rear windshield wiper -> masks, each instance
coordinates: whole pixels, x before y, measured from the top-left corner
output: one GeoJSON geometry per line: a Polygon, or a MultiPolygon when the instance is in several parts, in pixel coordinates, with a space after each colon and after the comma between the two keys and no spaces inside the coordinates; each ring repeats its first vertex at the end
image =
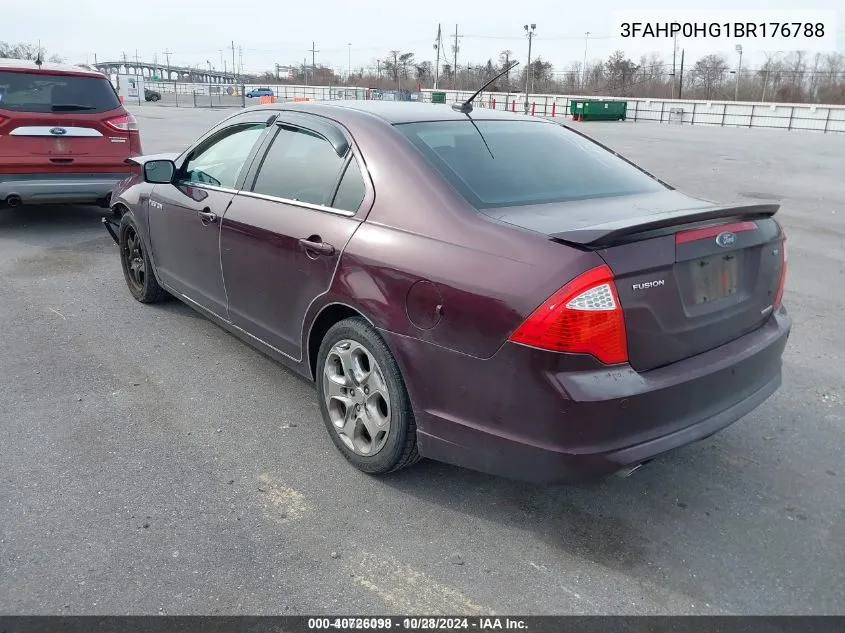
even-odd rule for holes
{"type": "Polygon", "coordinates": [[[52,111],[67,111],[90,110],[95,109],[93,106],[77,104],[54,104],[50,107],[52,111]]]}

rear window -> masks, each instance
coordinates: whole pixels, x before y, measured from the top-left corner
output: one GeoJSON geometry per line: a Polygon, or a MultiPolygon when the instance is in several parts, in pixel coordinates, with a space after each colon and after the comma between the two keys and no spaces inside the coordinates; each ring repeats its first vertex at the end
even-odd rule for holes
{"type": "Polygon", "coordinates": [[[572,201],[582,199],[621,196],[665,190],[663,185],[602,147],[558,125],[527,121],[478,121],[427,122],[395,125],[429,160],[435,167],[474,207],[481,209],[572,201]]]}
{"type": "Polygon", "coordinates": [[[109,111],[118,108],[120,104],[112,85],[106,78],[66,75],[0,71],[0,109],[23,112],[83,112],[96,113],[109,111]]]}

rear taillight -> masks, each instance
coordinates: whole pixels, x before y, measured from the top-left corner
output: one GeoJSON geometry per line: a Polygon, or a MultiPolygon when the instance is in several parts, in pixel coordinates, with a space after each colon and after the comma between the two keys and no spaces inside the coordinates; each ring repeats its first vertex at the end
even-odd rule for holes
{"type": "Polygon", "coordinates": [[[773,304],[773,308],[778,309],[781,304],[784,292],[787,268],[787,259],[786,236],[784,236],[781,245],[781,254],[782,262],[780,275],[777,292],[773,304]]]}
{"type": "Polygon", "coordinates": [[[125,132],[130,131],[137,131],[138,129],[137,121],[132,114],[126,113],[126,114],[104,120],[104,123],[110,127],[116,130],[125,132]]]}
{"type": "Polygon", "coordinates": [[[534,311],[509,339],[514,342],[558,352],[589,354],[606,364],[617,364],[627,362],[628,358],[624,318],[611,270],[606,264],[592,269],[577,277],[559,290],[534,311]]]}
{"type": "Polygon", "coordinates": [[[0,116],[0,127],[7,121],[9,120],[8,117],[0,116]]]}

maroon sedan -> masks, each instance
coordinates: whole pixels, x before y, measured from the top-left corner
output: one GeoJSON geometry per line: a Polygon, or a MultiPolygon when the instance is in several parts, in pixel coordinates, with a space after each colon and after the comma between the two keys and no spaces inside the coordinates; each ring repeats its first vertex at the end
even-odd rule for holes
{"type": "Polygon", "coordinates": [[[388,473],[427,457],[509,477],[549,482],[572,481],[628,470],[670,450],[710,436],[756,408],[777,389],[791,321],[781,303],[786,265],[783,231],[774,218],[777,205],[727,206],[685,196],[586,136],[551,121],[489,110],[465,111],[439,105],[367,101],[268,105],[245,109],[219,123],[182,154],[136,157],[137,173],[115,189],[112,207],[121,220],[105,220],[117,242],[128,289],[143,304],[175,296],[256,348],[316,382],[322,415],[333,443],[352,464],[367,473],[388,473]]]}

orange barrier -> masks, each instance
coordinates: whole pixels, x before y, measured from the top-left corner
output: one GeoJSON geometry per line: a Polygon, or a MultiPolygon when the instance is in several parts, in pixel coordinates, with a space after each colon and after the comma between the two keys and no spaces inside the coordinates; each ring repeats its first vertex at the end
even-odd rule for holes
{"type": "Polygon", "coordinates": [[[311,99],[307,97],[294,97],[294,102],[303,102],[310,101],[311,99]]]}
{"type": "Polygon", "coordinates": [[[259,104],[270,104],[274,103],[274,96],[266,95],[268,96],[263,96],[259,97],[259,104]]]}

